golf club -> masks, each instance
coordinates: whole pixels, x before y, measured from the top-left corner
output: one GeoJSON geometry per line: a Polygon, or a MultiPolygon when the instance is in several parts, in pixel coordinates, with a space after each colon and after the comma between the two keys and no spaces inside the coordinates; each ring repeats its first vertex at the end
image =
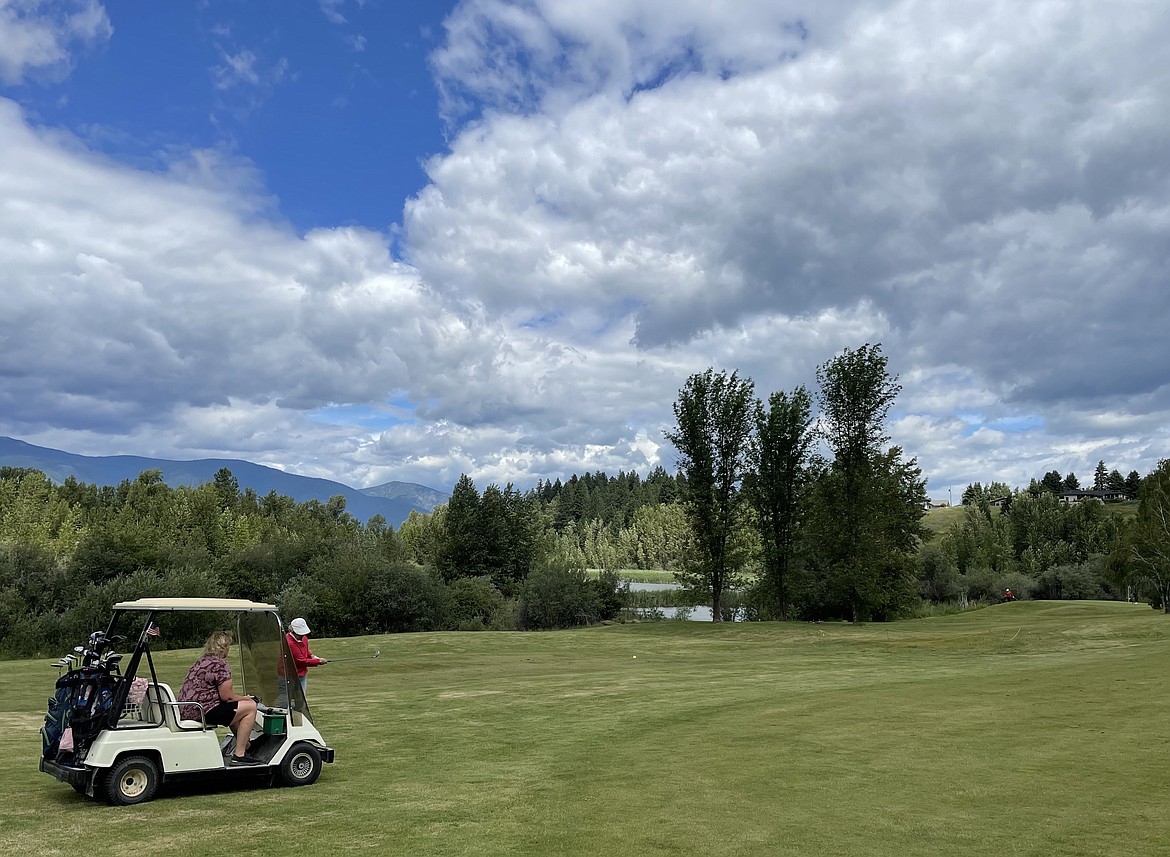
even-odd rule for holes
{"type": "Polygon", "coordinates": [[[373,657],[351,657],[332,659],[328,659],[329,664],[330,663],[361,660],[376,659],[380,656],[380,650],[376,650],[372,656],[373,657]]]}

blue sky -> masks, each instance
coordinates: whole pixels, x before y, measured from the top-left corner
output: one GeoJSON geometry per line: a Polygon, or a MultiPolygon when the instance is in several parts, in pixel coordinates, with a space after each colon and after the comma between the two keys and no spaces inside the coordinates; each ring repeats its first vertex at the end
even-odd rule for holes
{"type": "Polygon", "coordinates": [[[426,62],[442,33],[442,22],[453,3],[343,2],[323,8],[314,2],[229,2],[110,3],[105,7],[113,33],[108,41],[78,55],[79,72],[51,82],[41,75],[7,90],[38,122],[68,128],[95,150],[148,169],[166,149],[220,148],[253,164],[265,189],[279,200],[279,215],[301,231],[317,226],[355,224],[382,230],[401,221],[403,201],[425,186],[424,159],[443,150],[444,134],[435,86],[426,62]]]}
{"type": "Polygon", "coordinates": [[[333,0],[302,2],[0,0],[0,434],[78,453],[240,458],[362,486],[398,479],[449,489],[460,477],[525,486],[586,471],[674,467],[671,405],[688,375],[711,366],[754,378],[758,395],[815,383],[816,367],[845,349],[879,341],[903,387],[888,432],[922,467],[935,498],[975,481],[1023,485],[1053,469],[1087,478],[1097,464],[1145,473],[1167,454],[1170,413],[1170,288],[1170,4],[1155,0],[1086,4],[972,0],[592,0],[462,0],[448,3],[333,0]]]}

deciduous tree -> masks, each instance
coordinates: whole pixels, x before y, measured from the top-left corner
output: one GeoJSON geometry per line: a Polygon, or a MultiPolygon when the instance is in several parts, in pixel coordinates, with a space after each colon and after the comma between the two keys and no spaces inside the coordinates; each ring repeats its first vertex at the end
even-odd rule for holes
{"type": "Polygon", "coordinates": [[[905,599],[914,592],[912,550],[922,534],[920,522],[926,497],[925,485],[915,459],[902,461],[900,447],[882,448],[890,440],[885,433],[885,420],[901,388],[889,371],[880,345],[865,345],[855,350],[849,349],[817,368],[822,434],[835,456],[826,474],[819,481],[817,492],[818,556],[826,585],[825,596],[843,606],[851,619],[890,618],[905,606],[905,599]]]}
{"type": "Polygon", "coordinates": [[[1135,565],[1137,572],[1154,590],[1164,612],[1170,615],[1170,458],[1161,461],[1155,470],[1142,480],[1139,493],[1139,505],[1135,522],[1130,534],[1129,555],[1135,565]]]}
{"type": "Polygon", "coordinates": [[[709,593],[713,621],[721,621],[723,593],[736,579],[738,557],[731,549],[733,532],[738,523],[742,497],[739,489],[746,472],[754,404],[753,381],[708,368],[705,372],[690,376],[674,405],[677,428],[665,435],[679,452],[679,466],[687,481],[683,496],[697,550],[692,567],[675,573],[683,584],[709,593]]]}
{"type": "Polygon", "coordinates": [[[768,593],[774,601],[776,616],[783,620],[790,617],[791,597],[790,570],[794,560],[801,521],[801,496],[807,482],[815,434],[812,429],[811,398],[807,390],[802,386],[795,389],[791,396],[781,392],[772,393],[766,405],[757,402],[755,417],[755,433],[750,449],[751,472],[745,482],[745,493],[754,510],[763,548],[763,574],[768,593]]]}

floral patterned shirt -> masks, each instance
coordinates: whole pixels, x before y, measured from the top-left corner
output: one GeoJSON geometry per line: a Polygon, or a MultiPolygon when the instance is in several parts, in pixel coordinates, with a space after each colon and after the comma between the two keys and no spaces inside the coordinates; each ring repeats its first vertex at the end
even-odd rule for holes
{"type": "MultiPolygon", "coordinates": [[[[219,686],[225,681],[231,681],[231,672],[229,664],[225,659],[212,655],[203,655],[191,667],[179,693],[178,700],[182,702],[195,702],[203,704],[205,713],[220,703],[219,686]]],[[[200,720],[200,709],[196,706],[179,706],[181,719],[200,720]]]]}

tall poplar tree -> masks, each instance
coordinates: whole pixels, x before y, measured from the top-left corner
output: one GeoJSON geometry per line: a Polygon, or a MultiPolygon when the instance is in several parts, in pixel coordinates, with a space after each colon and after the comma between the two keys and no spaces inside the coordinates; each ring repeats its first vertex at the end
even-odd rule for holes
{"type": "Polygon", "coordinates": [[[820,431],[835,458],[817,486],[818,551],[823,575],[825,606],[831,612],[843,612],[853,620],[894,617],[914,595],[913,554],[922,533],[920,520],[926,498],[925,485],[915,459],[902,461],[900,447],[886,449],[885,421],[901,387],[890,373],[880,345],[865,345],[855,350],[846,350],[817,369],[821,410],[820,431]]]}
{"type": "Polygon", "coordinates": [[[724,591],[735,583],[739,560],[731,548],[742,500],[740,489],[746,470],[755,401],[753,381],[708,368],[705,372],[689,376],[674,406],[677,428],[665,436],[679,452],[679,467],[685,478],[683,497],[697,552],[692,567],[675,573],[681,583],[693,589],[703,589],[709,594],[713,621],[722,621],[722,603],[724,591]]]}
{"type": "Polygon", "coordinates": [[[763,549],[763,575],[768,596],[772,599],[776,617],[784,621],[791,616],[791,574],[801,521],[801,495],[807,481],[815,434],[812,429],[811,397],[806,388],[801,385],[790,396],[782,392],[773,392],[766,405],[757,402],[755,417],[755,433],[750,449],[751,472],[745,482],[745,492],[755,512],[763,549]]]}

